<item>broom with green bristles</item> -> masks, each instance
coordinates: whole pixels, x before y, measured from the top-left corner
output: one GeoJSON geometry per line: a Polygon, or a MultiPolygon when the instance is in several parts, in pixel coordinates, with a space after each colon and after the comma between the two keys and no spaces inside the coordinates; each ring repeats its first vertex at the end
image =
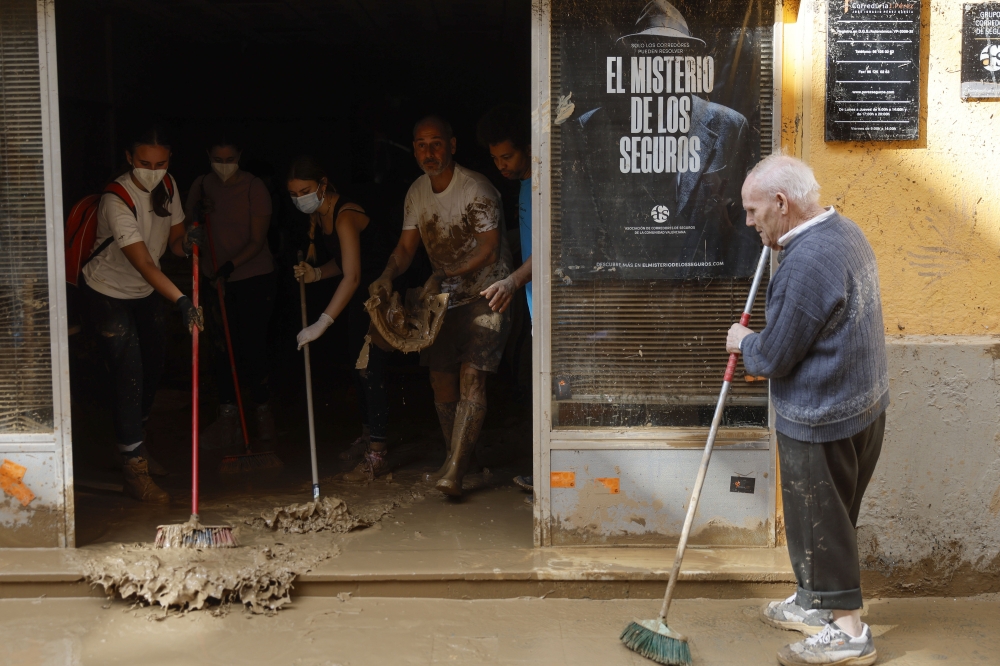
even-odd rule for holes
{"type": "MultiPolygon", "coordinates": [[[[192,337],[192,513],[187,523],[158,526],[154,544],[154,548],[226,548],[238,546],[231,526],[204,526],[200,523],[199,510],[199,327],[195,324],[190,332],[192,337]]],[[[192,301],[195,308],[199,307],[199,248],[195,244],[192,249],[193,258],[192,281],[192,301]]]]}
{"type": "MultiPolygon", "coordinates": [[[[667,624],[667,617],[707,472],[732,379],[734,375],[739,355],[733,352],[729,358],[722,387],[699,469],[689,503],[664,599],[658,618],[650,620],[636,620],[630,623],[621,634],[620,639],[629,649],[660,664],[671,666],[688,666],[691,662],[691,655],[687,637],[672,630],[667,624]]],[[[751,310],[769,258],[769,248],[764,246],[756,271],[749,295],[740,322],[744,327],[749,323],[751,310]]]]}

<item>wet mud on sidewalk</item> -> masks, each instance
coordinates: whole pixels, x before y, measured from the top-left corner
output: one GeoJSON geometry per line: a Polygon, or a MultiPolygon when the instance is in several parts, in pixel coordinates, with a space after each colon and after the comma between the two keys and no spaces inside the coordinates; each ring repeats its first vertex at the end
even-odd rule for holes
{"type": "MultiPolygon", "coordinates": [[[[299,598],[276,616],[253,615],[236,609],[221,614],[199,611],[164,618],[162,610],[135,609],[119,601],[109,604],[98,599],[0,600],[0,632],[5,638],[0,663],[11,666],[74,666],[78,664],[252,664],[318,666],[469,664],[533,664],[549,666],[650,665],[617,642],[620,629],[633,617],[654,617],[658,609],[657,601],[603,601],[525,598],[508,600],[356,599],[299,598]]],[[[897,666],[1000,664],[1000,595],[978,597],[872,600],[867,618],[876,636],[879,664],[897,666]]],[[[776,649],[800,635],[768,627],[757,619],[757,610],[764,600],[698,600],[678,600],[672,612],[672,625],[691,637],[694,663],[699,666],[774,665],[776,649]]]]}

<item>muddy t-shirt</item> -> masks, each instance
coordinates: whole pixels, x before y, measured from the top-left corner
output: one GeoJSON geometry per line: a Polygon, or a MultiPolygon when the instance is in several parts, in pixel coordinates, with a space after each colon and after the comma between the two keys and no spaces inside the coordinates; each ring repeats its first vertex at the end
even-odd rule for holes
{"type": "Polygon", "coordinates": [[[500,230],[501,250],[497,261],[465,275],[447,278],[442,283],[442,292],[452,294],[448,308],[466,304],[480,297],[480,293],[495,282],[509,276],[510,254],[506,241],[501,196],[485,176],[456,164],[453,179],[442,193],[434,193],[429,178],[426,174],[418,178],[409,189],[405,204],[403,230],[417,229],[434,269],[443,269],[453,265],[468,255],[478,245],[474,235],[496,229],[500,230]]]}
{"type": "Polygon", "coordinates": [[[170,217],[160,217],[154,212],[150,193],[140,190],[132,180],[129,172],[116,179],[128,192],[136,208],[135,216],[120,198],[110,194],[102,196],[98,210],[98,224],[94,247],[95,251],[110,236],[116,240],[83,268],[82,273],[89,287],[106,296],[121,299],[137,299],[146,297],[153,292],[153,288],[133,266],[120,249],[138,242],[144,242],[155,265],[160,268],[160,257],[166,252],[171,226],[183,223],[185,217],[175,179],[173,183],[173,198],[165,205],[170,217]]]}

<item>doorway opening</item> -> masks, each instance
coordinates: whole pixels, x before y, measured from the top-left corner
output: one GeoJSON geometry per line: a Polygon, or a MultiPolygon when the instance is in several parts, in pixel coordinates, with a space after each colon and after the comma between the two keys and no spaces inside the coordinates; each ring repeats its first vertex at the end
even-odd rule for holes
{"type": "MultiPolygon", "coordinates": [[[[239,136],[245,145],[240,166],[266,183],[274,206],[267,242],[275,261],[278,288],[268,332],[269,385],[279,434],[273,449],[285,464],[282,470],[235,477],[217,474],[221,453],[202,453],[202,514],[208,520],[238,523],[265,510],[312,499],[303,360],[294,340],[301,327],[297,284],[290,269],[307,243],[308,222],[285,193],[285,171],[296,155],[309,154],[321,160],[339,189],[361,193],[398,233],[406,189],[420,173],[411,151],[412,123],[428,114],[439,114],[452,122],[458,142],[457,163],[487,176],[502,194],[509,245],[518,266],[517,183],[503,179],[475,137],[477,119],[498,103],[530,107],[530,0],[406,0],[280,0],[155,3],[120,0],[60,0],[56,8],[63,191],[66,207],[101,189],[124,164],[125,138],[150,121],[170,130],[173,139],[171,169],[185,201],[193,180],[209,171],[208,147],[219,135],[239,136]]],[[[488,382],[488,413],[475,455],[483,470],[466,480],[473,487],[459,503],[446,498],[419,479],[440,465],[445,451],[426,371],[413,355],[393,354],[388,373],[390,477],[361,485],[336,480],[358,462],[338,458],[361,433],[353,357],[347,353],[347,320],[338,320],[311,348],[322,495],[343,498],[354,515],[384,527],[350,535],[356,549],[529,548],[532,544],[531,497],[512,483],[514,475],[531,475],[530,323],[523,295],[514,299],[513,326],[499,371],[488,382]]],[[[166,364],[146,430],[150,451],[170,474],[158,481],[173,498],[168,508],[125,498],[112,426],[109,378],[78,299],[71,295],[71,376],[77,545],[82,546],[152,540],[157,524],[184,522],[189,511],[191,448],[191,342],[176,313],[168,319],[166,364]]],[[[161,269],[187,294],[191,291],[191,262],[165,253],[161,269]]],[[[202,370],[202,428],[216,416],[219,400],[211,372],[202,370]]],[[[338,283],[329,280],[308,288],[309,321],[315,321],[338,283]]],[[[418,257],[396,288],[420,287],[431,271],[427,257],[418,257]]]]}

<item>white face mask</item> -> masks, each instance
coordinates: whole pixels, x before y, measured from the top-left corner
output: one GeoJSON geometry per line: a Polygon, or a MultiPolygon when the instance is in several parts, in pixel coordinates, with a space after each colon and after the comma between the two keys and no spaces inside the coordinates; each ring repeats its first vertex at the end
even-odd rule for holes
{"type": "Polygon", "coordinates": [[[148,192],[152,192],[160,183],[164,178],[167,173],[167,169],[157,169],[157,170],[133,167],[133,174],[148,192]]]}
{"type": "Polygon", "coordinates": [[[239,167],[238,163],[219,163],[213,162],[211,165],[214,171],[223,182],[227,181],[238,169],[239,167]]]}
{"type": "Polygon", "coordinates": [[[318,195],[318,190],[299,197],[292,197],[295,206],[302,212],[307,214],[311,214],[319,208],[322,202],[318,195]]]}

